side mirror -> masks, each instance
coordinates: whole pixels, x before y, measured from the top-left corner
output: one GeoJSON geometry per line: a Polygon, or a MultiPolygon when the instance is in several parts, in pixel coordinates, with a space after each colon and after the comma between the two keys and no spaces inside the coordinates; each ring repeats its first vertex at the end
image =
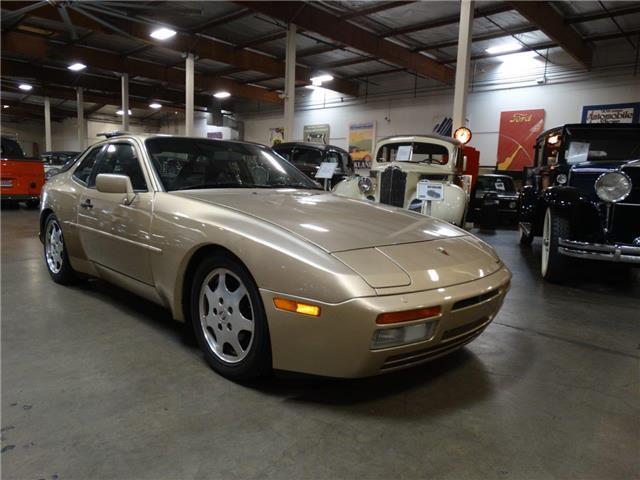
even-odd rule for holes
{"type": "Polygon", "coordinates": [[[122,194],[126,196],[124,202],[126,205],[130,205],[136,197],[129,177],[125,175],[113,174],[99,174],[96,178],[96,187],[99,192],[113,194],[122,194]]]}

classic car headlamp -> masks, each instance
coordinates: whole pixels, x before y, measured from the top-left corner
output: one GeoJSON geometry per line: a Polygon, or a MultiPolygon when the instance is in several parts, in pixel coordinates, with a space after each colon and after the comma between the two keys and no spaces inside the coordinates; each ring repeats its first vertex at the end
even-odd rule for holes
{"type": "Polygon", "coordinates": [[[558,174],[556,178],[556,182],[560,185],[562,185],[566,184],[568,179],[566,174],[561,173],[559,174],[558,174]]]}
{"type": "Polygon", "coordinates": [[[361,177],[358,181],[358,186],[360,191],[365,194],[372,192],[375,188],[374,180],[369,177],[361,177]]]}
{"type": "Polygon", "coordinates": [[[595,189],[599,198],[605,202],[614,203],[624,200],[630,193],[632,189],[632,183],[630,178],[625,174],[621,172],[610,172],[601,175],[595,182],[595,189]]]}

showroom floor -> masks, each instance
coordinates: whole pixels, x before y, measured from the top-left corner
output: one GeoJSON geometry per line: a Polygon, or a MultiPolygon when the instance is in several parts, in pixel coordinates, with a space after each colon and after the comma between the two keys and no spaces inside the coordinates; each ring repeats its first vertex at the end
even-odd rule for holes
{"type": "Polygon", "coordinates": [[[446,359],[396,374],[357,381],[282,376],[253,386],[236,385],[207,369],[197,348],[183,341],[180,325],[170,319],[166,311],[98,280],[69,289],[52,283],[45,269],[36,235],[37,211],[20,210],[2,211],[2,471],[5,479],[170,478],[377,478],[404,477],[495,478],[637,478],[640,474],[640,394],[639,390],[640,336],[640,278],[636,275],[633,287],[600,264],[580,272],[573,286],[542,285],[537,272],[538,243],[522,254],[512,230],[483,237],[494,244],[514,274],[513,287],[501,312],[485,333],[468,348],[446,359]]]}

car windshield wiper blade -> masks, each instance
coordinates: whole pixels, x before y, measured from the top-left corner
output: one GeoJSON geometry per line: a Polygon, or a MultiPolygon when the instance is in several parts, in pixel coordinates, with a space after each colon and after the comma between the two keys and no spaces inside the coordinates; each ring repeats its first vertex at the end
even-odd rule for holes
{"type": "Polygon", "coordinates": [[[252,188],[256,186],[252,184],[245,184],[234,182],[230,183],[211,183],[191,185],[184,187],[179,188],[178,190],[208,189],[217,188],[252,188]]]}

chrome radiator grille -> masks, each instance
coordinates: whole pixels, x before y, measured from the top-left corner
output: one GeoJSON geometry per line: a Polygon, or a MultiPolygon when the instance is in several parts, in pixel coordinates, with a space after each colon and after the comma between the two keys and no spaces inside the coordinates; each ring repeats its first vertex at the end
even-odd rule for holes
{"type": "Polygon", "coordinates": [[[390,167],[383,171],[380,177],[380,202],[384,204],[400,207],[404,206],[405,191],[406,185],[406,178],[407,174],[398,168],[394,167],[390,167]]]}

